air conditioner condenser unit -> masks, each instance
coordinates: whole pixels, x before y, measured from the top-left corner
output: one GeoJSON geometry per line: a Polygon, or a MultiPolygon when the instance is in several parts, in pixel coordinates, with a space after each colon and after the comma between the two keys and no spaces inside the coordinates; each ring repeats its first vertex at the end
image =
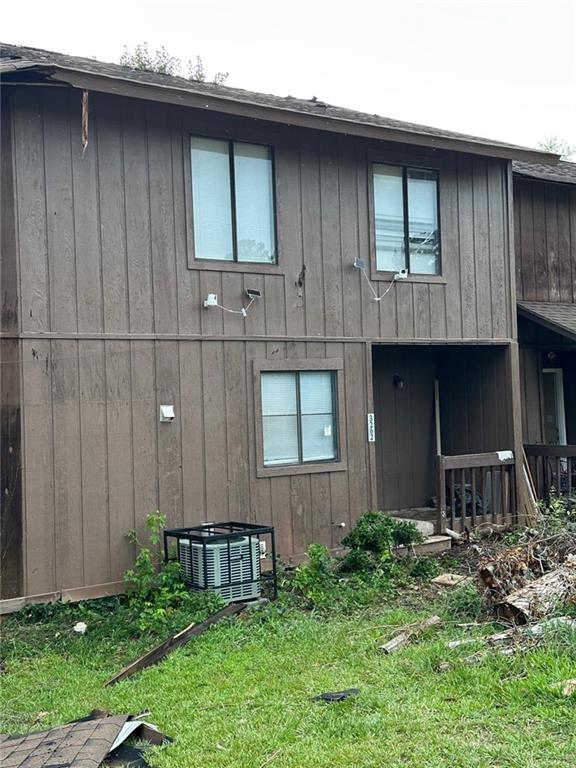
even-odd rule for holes
{"type": "Polygon", "coordinates": [[[182,538],[178,538],[178,557],[186,584],[194,591],[210,590],[221,596],[226,603],[256,599],[261,596],[260,575],[260,546],[258,536],[237,536],[232,539],[211,543],[198,543],[182,538]]]}

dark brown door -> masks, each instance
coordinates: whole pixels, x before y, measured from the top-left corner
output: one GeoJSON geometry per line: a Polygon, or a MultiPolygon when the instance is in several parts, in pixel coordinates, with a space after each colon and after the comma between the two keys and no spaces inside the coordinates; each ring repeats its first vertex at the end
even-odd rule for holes
{"type": "Polygon", "coordinates": [[[436,371],[435,350],[425,347],[415,348],[382,346],[374,349],[373,369],[376,428],[377,476],[379,508],[389,511],[427,506],[435,492],[434,463],[435,459],[434,382],[436,371]]]}

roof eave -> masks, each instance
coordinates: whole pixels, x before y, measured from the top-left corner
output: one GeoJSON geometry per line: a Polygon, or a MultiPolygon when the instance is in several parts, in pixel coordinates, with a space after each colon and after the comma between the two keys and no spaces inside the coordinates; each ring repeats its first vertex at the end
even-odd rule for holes
{"type": "Polygon", "coordinates": [[[564,337],[576,343],[576,334],[569,328],[553,321],[533,311],[530,308],[523,306],[519,301],[517,305],[518,314],[535,323],[564,337]]]}
{"type": "Polygon", "coordinates": [[[560,184],[570,186],[576,186],[576,180],[573,180],[559,177],[553,178],[543,175],[538,175],[513,169],[513,175],[521,179],[552,184],[560,184]]]}
{"type": "Polygon", "coordinates": [[[194,92],[175,86],[140,82],[129,78],[122,78],[107,74],[98,74],[84,70],[65,67],[61,64],[29,61],[8,61],[6,71],[28,69],[42,71],[51,79],[65,82],[74,87],[154,101],[249,117],[314,129],[400,143],[406,143],[438,149],[450,150],[470,154],[530,162],[558,162],[559,156],[541,151],[494,145],[489,142],[472,141],[465,137],[461,139],[441,137],[428,133],[388,128],[374,124],[358,122],[328,115],[324,116],[302,112],[289,107],[283,108],[260,104],[252,101],[235,99],[226,94],[219,95],[194,92]]]}

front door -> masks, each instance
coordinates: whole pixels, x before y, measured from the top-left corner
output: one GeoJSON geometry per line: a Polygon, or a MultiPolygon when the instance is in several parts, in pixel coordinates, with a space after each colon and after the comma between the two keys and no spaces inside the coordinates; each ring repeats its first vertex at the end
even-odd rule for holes
{"type": "Polygon", "coordinates": [[[436,351],[431,347],[373,346],[374,403],[375,407],[378,501],[379,508],[388,512],[429,506],[431,497],[435,495],[436,485],[434,466],[436,452],[435,441],[434,383],[436,376],[436,351]]]}

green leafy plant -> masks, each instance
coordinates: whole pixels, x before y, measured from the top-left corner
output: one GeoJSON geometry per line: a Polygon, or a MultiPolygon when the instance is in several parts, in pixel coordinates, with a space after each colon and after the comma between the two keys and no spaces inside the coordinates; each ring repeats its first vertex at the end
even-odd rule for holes
{"type": "Polygon", "coordinates": [[[397,520],[379,511],[370,511],[361,516],[356,525],[342,543],[348,550],[343,557],[334,558],[325,546],[314,544],[308,548],[308,561],[298,567],[291,576],[286,574],[283,583],[288,591],[297,597],[304,597],[309,608],[320,610],[327,608],[348,612],[392,595],[397,588],[407,583],[410,578],[426,578],[425,571],[432,573],[433,565],[429,563],[427,567],[410,557],[399,557],[394,550],[401,545],[405,547],[422,540],[421,534],[413,523],[397,520]]]}
{"type": "Polygon", "coordinates": [[[212,592],[192,593],[183,580],[180,565],[177,561],[164,562],[161,548],[162,534],[166,524],[166,517],[158,511],[147,516],[146,523],[148,542],[143,543],[134,530],[128,532],[127,536],[136,546],[138,550],[134,567],[125,572],[124,577],[130,607],[137,616],[138,628],[143,632],[155,632],[166,631],[171,627],[190,620],[198,614],[204,614],[218,609],[223,603],[219,596],[212,592]]]}
{"type": "Polygon", "coordinates": [[[335,572],[335,559],[331,556],[327,547],[317,544],[311,544],[307,551],[309,561],[297,567],[293,579],[293,586],[313,605],[318,605],[325,602],[325,596],[337,585],[337,576],[335,572]]]}
{"type": "MultiPolygon", "coordinates": [[[[182,76],[182,61],[168,52],[164,45],[153,51],[149,49],[148,41],[137,44],[132,50],[125,46],[119,62],[123,66],[138,70],[151,72],[173,76],[182,76]]],[[[190,59],[187,62],[188,79],[200,82],[205,82],[209,80],[203,61],[200,56],[196,56],[194,60],[190,59]]],[[[215,85],[223,85],[228,77],[228,72],[216,72],[210,80],[215,85]]]]}
{"type": "Polygon", "coordinates": [[[353,550],[360,550],[380,557],[385,551],[397,546],[407,546],[411,544],[420,543],[423,539],[422,535],[413,523],[406,521],[400,521],[380,511],[369,511],[362,515],[351,532],[342,541],[343,546],[353,550]]]}
{"type": "Polygon", "coordinates": [[[576,534],[576,507],[571,507],[567,497],[557,495],[552,488],[550,497],[548,501],[540,501],[539,506],[542,516],[542,523],[547,533],[552,533],[559,532],[576,534]]]}
{"type": "Polygon", "coordinates": [[[440,567],[438,561],[431,557],[417,557],[412,561],[410,569],[410,575],[412,578],[424,581],[428,581],[440,574],[440,567]]]}

